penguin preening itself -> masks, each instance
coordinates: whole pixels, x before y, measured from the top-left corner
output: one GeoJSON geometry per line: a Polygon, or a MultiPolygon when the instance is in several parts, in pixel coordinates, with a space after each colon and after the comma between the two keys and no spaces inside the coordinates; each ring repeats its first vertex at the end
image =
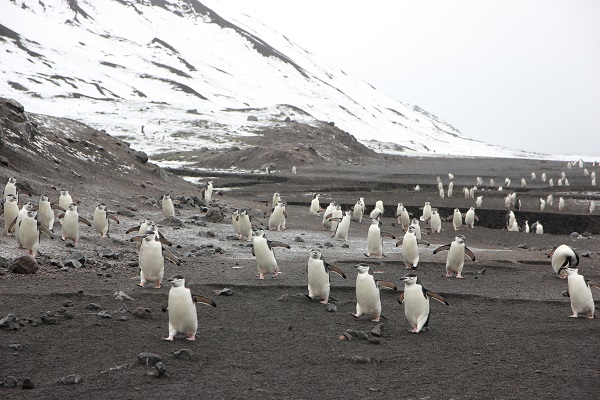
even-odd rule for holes
{"type": "Polygon", "coordinates": [[[409,331],[413,333],[418,333],[424,330],[428,329],[430,311],[429,296],[449,306],[448,302],[441,296],[425,288],[415,274],[409,273],[400,279],[405,282],[405,291],[399,295],[398,302],[404,304],[406,317],[412,327],[409,331]]]}
{"type": "Polygon", "coordinates": [[[590,319],[594,318],[595,307],[591,287],[600,288],[600,283],[590,281],[584,278],[584,276],[578,274],[578,269],[573,267],[561,267],[566,270],[568,282],[568,289],[566,293],[567,297],[569,297],[571,302],[571,307],[573,314],[568,317],[576,318],[580,315],[583,315],[590,319]]]}
{"type": "Polygon", "coordinates": [[[432,254],[436,254],[441,251],[445,250],[449,250],[446,263],[446,276],[449,277],[456,273],[456,278],[464,278],[462,275],[462,271],[464,264],[464,258],[466,254],[472,261],[475,261],[475,256],[469,248],[465,244],[466,238],[462,235],[454,237],[456,238],[452,243],[441,246],[434,250],[432,254]]]}
{"type": "Polygon", "coordinates": [[[330,276],[328,272],[334,272],[346,280],[346,276],[342,270],[322,259],[322,254],[320,250],[315,249],[311,251],[307,266],[308,284],[308,296],[310,299],[319,298],[321,299],[320,303],[327,304],[330,297],[330,276]]]}
{"type": "Polygon", "coordinates": [[[256,231],[256,232],[253,238],[252,249],[252,255],[256,257],[257,267],[259,274],[259,279],[264,279],[264,275],[269,273],[273,274],[273,277],[277,277],[280,272],[274,254],[273,247],[284,247],[288,249],[292,248],[288,245],[279,241],[271,241],[266,238],[264,230],[260,229],[256,231]]]}
{"type": "Polygon", "coordinates": [[[548,255],[547,258],[551,258],[551,265],[555,273],[562,279],[567,279],[567,274],[566,267],[576,267],[579,263],[579,255],[569,246],[562,244],[554,247],[548,255]]]}
{"type": "Polygon", "coordinates": [[[106,204],[99,204],[96,208],[93,215],[92,221],[92,225],[98,234],[99,233],[102,237],[109,237],[110,220],[112,219],[114,221],[118,224],[120,224],[119,220],[107,210],[106,204]]]}
{"type": "Polygon", "coordinates": [[[356,307],[356,313],[352,313],[350,314],[357,318],[364,314],[372,316],[372,321],[378,322],[382,316],[381,313],[382,309],[381,304],[379,287],[386,287],[397,291],[396,285],[390,282],[380,280],[376,281],[373,276],[369,272],[369,267],[364,265],[359,265],[355,267],[358,272],[356,282],[356,298],[357,302],[356,307]]]}
{"type": "Polygon", "coordinates": [[[162,312],[168,311],[169,321],[169,335],[163,339],[171,342],[177,333],[185,334],[187,340],[194,341],[198,327],[198,321],[195,303],[201,303],[216,307],[216,304],[211,300],[203,296],[191,294],[191,290],[185,287],[185,279],[180,275],[176,275],[168,279],[171,284],[168,297],[162,305],[162,312]]]}

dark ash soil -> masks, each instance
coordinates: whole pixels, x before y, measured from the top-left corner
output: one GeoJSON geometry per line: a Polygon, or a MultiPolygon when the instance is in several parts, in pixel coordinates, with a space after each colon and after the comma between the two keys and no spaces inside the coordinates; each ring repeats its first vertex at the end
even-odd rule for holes
{"type": "MultiPolygon", "coordinates": [[[[104,201],[122,222],[112,227],[111,238],[102,238],[81,224],[82,239],[76,249],[44,236],[36,259],[40,269],[33,275],[19,275],[7,269],[11,261],[25,253],[10,236],[0,236],[4,267],[0,268],[0,319],[12,313],[20,323],[17,330],[0,328],[0,393],[1,399],[119,399],[164,398],[266,399],[355,398],[448,399],[597,398],[600,387],[600,370],[597,358],[600,341],[599,320],[566,318],[571,312],[568,299],[561,295],[567,284],[554,276],[546,255],[553,246],[566,242],[581,254],[580,273],[599,282],[599,215],[586,213],[587,200],[600,197],[580,168],[567,169],[564,161],[382,157],[365,152],[347,163],[342,157],[329,164],[316,158],[292,175],[287,168],[274,174],[214,173],[199,176],[203,182],[211,178],[222,195],[214,195],[212,208],[220,208],[226,218],[221,222],[206,221],[206,209],[186,201],[177,208],[180,225],[163,219],[156,201],[167,191],[185,200],[201,194],[198,186],[140,160],[128,145],[79,123],[22,113],[4,105],[0,109],[4,133],[0,147],[0,183],[13,176],[31,192],[34,203],[43,192],[58,200],[58,189],[68,189],[80,203],[80,214],[91,219],[95,204],[104,201]],[[473,186],[477,175],[501,183],[507,175],[516,184],[525,176],[529,187],[515,189],[524,206],[516,218],[542,221],[548,233],[539,235],[502,231],[505,191],[482,190],[481,225],[461,230],[478,261],[465,261],[465,280],[445,278],[445,254],[431,254],[438,245],[449,243],[457,233],[444,221],[441,235],[425,235],[431,246],[421,248],[421,261],[416,272],[430,289],[446,297],[450,307],[432,301],[431,331],[411,335],[397,291],[381,290],[384,316],[381,338],[369,333],[378,325],[367,318],[356,319],[348,314],[355,309],[355,264],[368,263],[377,277],[397,283],[405,272],[400,251],[391,239],[384,240],[385,259],[365,258],[367,221],[352,223],[348,242],[335,241],[321,226],[321,217],[307,215],[311,193],[320,192],[322,207],[334,200],[348,207],[364,196],[369,212],[377,199],[386,205],[383,229],[399,237],[403,234],[393,215],[398,201],[417,213],[426,200],[446,216],[454,206],[465,212],[475,201],[463,198],[462,187],[473,186]],[[180,267],[167,262],[165,277],[181,272],[194,293],[206,295],[217,303],[217,309],[198,305],[199,327],[197,340],[166,342],[168,318],[159,309],[169,289],[166,281],[162,289],[138,288],[137,254],[125,231],[147,218],[160,221],[165,236],[176,244],[172,250],[184,261],[180,267]],[[277,279],[257,280],[256,264],[247,243],[234,239],[229,215],[236,208],[250,208],[257,224],[267,222],[263,212],[275,191],[288,203],[287,231],[268,233],[269,238],[290,243],[291,249],[275,249],[282,274],[277,279]],[[332,275],[332,294],[338,311],[328,313],[320,302],[306,300],[306,265],[310,248],[321,247],[326,260],[345,270],[348,280],[332,275]],[[154,375],[155,368],[137,362],[138,353],[152,352],[160,356],[167,372],[160,378],[154,375]],[[538,180],[543,171],[556,179],[564,169],[572,185],[552,190],[538,180]],[[448,185],[447,172],[455,174],[454,198],[438,198],[437,175],[448,185]],[[558,211],[556,206],[538,211],[539,197],[566,197],[566,210],[558,211]],[[82,268],[63,268],[65,257],[78,250],[86,257],[82,268]],[[347,330],[364,331],[369,339],[340,340],[347,330]],[[71,374],[81,377],[81,383],[66,385],[58,382],[71,374]],[[571,231],[589,232],[593,238],[570,240],[571,231]],[[234,290],[231,296],[217,296],[213,291],[227,287],[234,290]],[[113,294],[121,289],[134,300],[117,300],[113,294]],[[172,355],[183,348],[193,352],[189,359],[172,355]],[[20,124],[29,121],[37,125],[34,135],[20,124]],[[24,379],[31,379],[34,389],[21,389],[24,379]],[[5,387],[11,376],[17,379],[17,388],[5,387]],[[532,170],[538,174],[537,182],[529,182],[532,170]],[[110,258],[102,255],[108,249],[114,253],[110,258]]],[[[289,152],[298,152],[290,138],[289,152]]],[[[246,168],[258,169],[263,159],[246,168]]]]}

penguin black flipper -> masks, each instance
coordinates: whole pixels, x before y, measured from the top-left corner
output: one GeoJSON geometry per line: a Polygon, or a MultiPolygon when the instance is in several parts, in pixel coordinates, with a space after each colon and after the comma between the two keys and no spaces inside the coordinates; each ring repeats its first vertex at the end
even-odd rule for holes
{"type": "Polygon", "coordinates": [[[272,249],[274,247],[283,247],[288,249],[292,248],[287,244],[279,241],[271,241],[267,240],[267,242],[269,249],[272,249]]]}
{"type": "Polygon", "coordinates": [[[417,244],[421,244],[423,245],[430,246],[430,243],[421,239],[417,239],[417,244]]]}
{"type": "Polygon", "coordinates": [[[141,242],[143,240],[144,236],[135,236],[131,238],[130,237],[130,242],[141,242]]]}
{"type": "Polygon", "coordinates": [[[136,226],[131,228],[126,231],[127,234],[134,232],[139,231],[140,226],[136,226]]]}
{"type": "Polygon", "coordinates": [[[436,254],[441,251],[448,250],[450,249],[451,244],[447,244],[439,247],[433,251],[433,254],[436,254]]]}
{"type": "Polygon", "coordinates": [[[52,209],[57,209],[61,211],[66,212],[66,209],[65,209],[57,204],[55,203],[54,202],[51,206],[52,209]]]}
{"type": "Polygon", "coordinates": [[[475,255],[473,253],[469,248],[465,246],[464,250],[466,255],[473,261],[477,260],[476,259],[475,255]]]}
{"type": "Polygon", "coordinates": [[[13,230],[17,220],[17,218],[15,218],[8,226],[8,232],[12,232],[12,230],[13,230]]]}
{"type": "Polygon", "coordinates": [[[403,242],[403,237],[402,239],[398,240],[395,245],[395,247],[397,247],[401,246],[403,242]]]}
{"type": "Polygon", "coordinates": [[[120,220],[119,222],[118,218],[111,214],[108,214],[108,218],[112,219],[114,221],[118,224],[120,224],[120,220]]]}
{"type": "Polygon", "coordinates": [[[573,266],[577,266],[579,263],[580,258],[579,257],[578,253],[573,250],[574,254],[575,253],[576,258],[576,262],[577,263],[573,264],[573,266]]]}
{"type": "Polygon", "coordinates": [[[78,221],[81,223],[87,224],[86,225],[91,227],[91,223],[86,219],[82,217],[78,217],[78,221]]]}
{"type": "Polygon", "coordinates": [[[395,284],[391,282],[382,280],[375,280],[376,286],[379,287],[385,287],[390,289],[397,290],[397,288],[395,284]]]}
{"type": "Polygon", "coordinates": [[[399,295],[398,302],[400,304],[402,304],[404,301],[404,292],[403,292],[399,295]]]}
{"type": "Polygon", "coordinates": [[[181,265],[181,261],[172,253],[166,249],[163,248],[163,256],[171,261],[177,265],[181,265]]]}
{"type": "Polygon", "coordinates": [[[37,223],[39,232],[40,231],[47,235],[50,239],[54,239],[54,236],[52,232],[46,227],[38,221],[37,223]]]}
{"type": "Polygon", "coordinates": [[[213,301],[205,297],[200,295],[196,295],[192,294],[192,300],[196,303],[201,303],[212,306],[213,307],[217,307],[216,303],[213,301]]]}
{"type": "Polygon", "coordinates": [[[326,269],[327,270],[331,271],[337,274],[343,278],[346,279],[346,276],[343,271],[339,268],[324,261],[323,262],[326,269]]]}
{"type": "Polygon", "coordinates": [[[592,281],[585,279],[587,280],[585,280],[588,286],[593,287],[600,288],[600,283],[592,281]]]}
{"type": "Polygon", "coordinates": [[[381,232],[381,236],[384,237],[390,237],[388,238],[396,239],[396,238],[393,234],[386,232],[381,232]]]}
{"type": "Polygon", "coordinates": [[[428,290],[427,289],[423,289],[425,293],[429,296],[442,303],[448,306],[449,306],[449,303],[442,297],[436,293],[428,290]]]}
{"type": "Polygon", "coordinates": [[[173,243],[163,237],[162,238],[160,232],[159,234],[159,239],[158,239],[163,245],[172,246],[173,244],[173,243]]]}
{"type": "Polygon", "coordinates": [[[162,304],[161,308],[163,312],[166,312],[168,309],[168,296],[162,303],[162,304]]]}

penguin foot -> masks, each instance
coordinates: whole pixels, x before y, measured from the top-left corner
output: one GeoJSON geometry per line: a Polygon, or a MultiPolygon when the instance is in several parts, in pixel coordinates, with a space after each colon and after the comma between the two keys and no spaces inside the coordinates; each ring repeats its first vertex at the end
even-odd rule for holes
{"type": "Polygon", "coordinates": [[[188,336],[187,335],[185,339],[191,341],[195,341],[195,333],[194,335],[188,336]]]}
{"type": "Polygon", "coordinates": [[[155,284],[154,288],[156,289],[160,289],[161,288],[161,284],[160,283],[156,283],[158,284],[155,284]]]}
{"type": "Polygon", "coordinates": [[[321,300],[320,303],[323,304],[328,304],[328,300],[321,300]]]}
{"type": "Polygon", "coordinates": [[[455,278],[459,279],[463,279],[465,278],[461,275],[459,274],[455,276],[457,277],[455,278]]]}
{"type": "Polygon", "coordinates": [[[380,322],[380,318],[378,317],[376,318],[371,319],[372,322],[380,322]]]}
{"type": "Polygon", "coordinates": [[[163,338],[163,340],[168,341],[173,341],[173,336],[171,336],[163,338]]]}
{"type": "Polygon", "coordinates": [[[138,284],[136,285],[143,288],[144,287],[144,283],[140,283],[138,284]]]}
{"type": "Polygon", "coordinates": [[[574,314],[572,315],[567,316],[570,318],[578,318],[578,314],[574,314]]]}
{"type": "Polygon", "coordinates": [[[351,315],[356,318],[358,318],[361,316],[358,314],[352,313],[350,312],[351,315]]]}

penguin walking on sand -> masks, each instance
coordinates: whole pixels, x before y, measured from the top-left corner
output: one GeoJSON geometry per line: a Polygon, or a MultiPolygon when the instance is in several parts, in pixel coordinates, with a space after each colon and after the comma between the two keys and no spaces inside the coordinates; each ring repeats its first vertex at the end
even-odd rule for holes
{"type": "Polygon", "coordinates": [[[140,282],[137,286],[144,287],[147,282],[154,283],[154,287],[158,289],[161,287],[164,275],[165,257],[172,261],[177,265],[181,265],[179,259],[169,251],[162,248],[162,243],[158,236],[158,232],[150,229],[142,236],[135,236],[129,240],[134,241],[141,242],[138,259],[138,263],[140,270],[140,282]]]}
{"type": "Polygon", "coordinates": [[[331,224],[330,231],[335,233],[337,229],[338,225],[341,221],[344,215],[344,213],[340,205],[336,205],[335,209],[332,212],[332,213],[327,216],[331,224]]]}
{"type": "Polygon", "coordinates": [[[357,318],[358,318],[364,314],[372,316],[372,321],[376,322],[380,321],[382,308],[381,305],[379,287],[386,287],[397,291],[397,287],[393,283],[381,280],[377,281],[374,278],[369,272],[369,266],[359,265],[355,268],[358,272],[356,282],[356,298],[357,302],[356,307],[356,313],[350,314],[357,318]]]}
{"type": "MultiPolygon", "coordinates": [[[[50,203],[48,195],[42,195],[39,200],[37,218],[39,222],[49,230],[53,232],[53,228],[55,219],[54,208],[61,208],[56,204],[54,205],[50,203]]],[[[60,210],[64,212],[67,210],[60,210]]]]}
{"type": "Polygon", "coordinates": [[[329,216],[336,208],[336,204],[335,202],[331,202],[326,208],[323,214],[322,224],[323,230],[330,230],[331,228],[331,221],[326,217],[329,216]]]}
{"type": "Polygon", "coordinates": [[[373,257],[380,258],[384,257],[383,252],[383,237],[390,237],[395,239],[395,236],[386,232],[381,231],[380,226],[380,221],[377,219],[371,219],[371,224],[368,230],[367,237],[367,253],[364,254],[368,257],[373,257]]]}
{"type": "Polygon", "coordinates": [[[409,227],[412,226],[416,227],[415,228],[415,236],[416,236],[418,240],[420,240],[422,239],[421,230],[420,226],[419,219],[415,218],[413,218],[409,227]]]}
{"type": "Polygon", "coordinates": [[[346,211],[344,216],[340,219],[336,227],[335,234],[331,237],[341,240],[347,240],[348,238],[349,229],[351,221],[351,211],[346,211]]]}
{"type": "Polygon", "coordinates": [[[432,210],[432,214],[430,222],[431,232],[434,233],[441,233],[442,221],[437,209],[433,209],[435,210],[432,210]]]}
{"type": "Polygon", "coordinates": [[[235,209],[232,213],[231,217],[232,223],[234,230],[234,232],[237,238],[240,239],[242,238],[239,221],[239,210],[235,209]]]}
{"type": "Polygon", "coordinates": [[[396,247],[402,246],[402,255],[403,259],[406,269],[416,269],[418,265],[419,259],[419,249],[418,244],[424,244],[429,245],[429,243],[418,240],[415,234],[415,228],[412,224],[408,230],[405,234],[403,238],[396,243],[396,247]]]}
{"type": "Polygon", "coordinates": [[[77,209],[77,204],[73,203],[68,206],[68,207],[66,212],[59,215],[59,219],[62,219],[62,240],[64,241],[68,239],[73,240],[75,247],[78,243],[79,239],[79,223],[83,223],[86,225],[91,227],[91,223],[86,219],[80,216],[77,209]]]}
{"type": "Polygon", "coordinates": [[[269,230],[273,230],[280,231],[286,229],[286,219],[287,215],[285,209],[286,203],[279,201],[269,216],[268,227],[269,230]]]}
{"type": "Polygon", "coordinates": [[[203,190],[203,196],[206,203],[208,204],[212,201],[213,187],[213,181],[208,181],[206,184],[204,189],[203,190]]]}
{"type": "Polygon", "coordinates": [[[449,306],[448,302],[441,296],[425,288],[418,277],[413,273],[408,273],[400,279],[405,282],[404,292],[399,295],[398,302],[404,305],[405,311],[405,315],[412,328],[408,331],[415,334],[428,329],[430,310],[429,297],[449,306]]]}
{"type": "Polygon", "coordinates": [[[72,196],[69,194],[68,190],[60,190],[60,194],[58,202],[59,207],[66,211],[68,208],[73,202],[72,196]]]}
{"type": "Polygon", "coordinates": [[[312,215],[318,215],[319,212],[321,208],[320,205],[319,198],[320,194],[316,193],[315,195],[314,193],[312,200],[311,199],[311,204],[309,208],[309,214],[312,215]]]}
{"type": "Polygon", "coordinates": [[[92,225],[96,232],[100,234],[101,237],[109,237],[110,220],[112,220],[118,224],[120,224],[119,220],[107,210],[106,204],[99,204],[96,208],[93,215],[92,221],[92,225]]]}
{"type": "Polygon", "coordinates": [[[29,254],[35,257],[40,245],[40,237],[42,232],[52,239],[54,239],[53,234],[43,225],[36,219],[37,212],[30,209],[20,222],[20,227],[19,232],[21,245],[27,250],[29,254]]]}
{"type": "Polygon", "coordinates": [[[240,239],[250,241],[252,241],[252,225],[250,216],[247,210],[243,210],[239,212],[239,223],[240,235],[241,233],[240,239]]]}
{"type": "Polygon", "coordinates": [[[600,288],[600,283],[587,280],[582,275],[578,274],[578,269],[574,267],[564,267],[566,271],[568,283],[568,289],[565,295],[570,298],[572,312],[574,313],[568,317],[577,318],[580,314],[590,319],[594,318],[595,308],[591,287],[600,288]]]}
{"type": "Polygon", "coordinates": [[[432,213],[432,208],[430,202],[425,202],[422,212],[421,220],[427,223],[429,223],[432,213]]]}
{"type": "Polygon", "coordinates": [[[175,216],[175,212],[174,205],[173,201],[169,194],[164,194],[161,199],[161,207],[162,211],[163,219],[167,219],[175,216]]]}
{"type": "Polygon", "coordinates": [[[5,233],[8,235],[11,235],[11,226],[16,222],[19,211],[18,203],[16,195],[8,194],[4,202],[3,206],[2,213],[4,220],[5,233]]]}
{"type": "Polygon", "coordinates": [[[352,220],[359,222],[362,222],[362,220],[364,213],[364,209],[360,200],[358,200],[352,209],[352,220]]]}
{"type": "Polygon", "coordinates": [[[277,277],[280,272],[275,257],[273,249],[275,247],[282,247],[290,249],[290,246],[284,243],[277,241],[271,241],[266,238],[264,230],[260,229],[256,231],[256,232],[253,238],[252,255],[255,256],[260,280],[265,279],[264,274],[273,274],[273,277],[277,277]]]}
{"type": "Polygon", "coordinates": [[[216,307],[216,304],[211,300],[203,296],[191,294],[191,290],[185,287],[185,280],[182,275],[176,275],[168,279],[171,286],[167,300],[162,304],[162,312],[168,311],[169,323],[168,336],[163,339],[171,342],[177,333],[185,335],[187,340],[191,341],[195,340],[198,324],[197,311],[194,303],[201,303],[216,307]]]}
{"type": "Polygon", "coordinates": [[[459,209],[455,207],[452,218],[452,222],[454,230],[460,230],[462,226],[463,222],[463,216],[459,209]]]}
{"type": "Polygon", "coordinates": [[[19,247],[22,247],[20,239],[20,235],[19,233],[20,227],[20,223],[24,217],[28,214],[29,211],[33,211],[34,207],[32,203],[28,202],[28,203],[23,204],[17,215],[16,219],[12,223],[9,227],[9,231],[13,231],[19,247]]]}
{"type": "Polygon", "coordinates": [[[401,204],[403,203],[399,203],[397,209],[396,217],[398,218],[398,222],[402,225],[403,230],[407,230],[411,222],[411,219],[407,209],[401,204]]]}
{"type": "Polygon", "coordinates": [[[516,219],[515,215],[513,211],[509,211],[507,214],[505,219],[506,223],[507,230],[511,230],[511,226],[512,228],[516,221],[516,219]]]}
{"type": "Polygon", "coordinates": [[[322,254],[320,250],[315,249],[310,252],[307,266],[308,284],[308,297],[311,299],[319,298],[321,303],[327,304],[330,297],[330,277],[329,272],[334,272],[346,280],[346,276],[341,269],[328,263],[322,259],[322,254]]]}
{"type": "Polygon", "coordinates": [[[559,278],[563,279],[567,279],[567,274],[566,267],[576,267],[579,263],[579,255],[569,246],[562,244],[563,245],[558,245],[553,248],[548,255],[547,258],[551,258],[551,264],[553,271],[557,274],[559,278]]]}
{"type": "Polygon", "coordinates": [[[465,225],[466,225],[473,229],[475,221],[479,221],[479,219],[475,213],[475,211],[474,207],[470,207],[465,216],[465,225]]]}
{"type": "Polygon", "coordinates": [[[16,184],[16,178],[14,177],[9,177],[9,178],[5,186],[3,194],[3,201],[6,201],[8,195],[12,195],[16,198],[18,199],[16,184]]]}
{"type": "Polygon", "coordinates": [[[456,238],[452,243],[441,246],[434,250],[432,254],[436,254],[441,251],[449,250],[446,263],[446,277],[449,277],[455,274],[457,278],[463,278],[462,273],[465,254],[473,261],[476,260],[475,256],[471,250],[465,245],[466,238],[462,235],[454,237],[456,238]]]}

